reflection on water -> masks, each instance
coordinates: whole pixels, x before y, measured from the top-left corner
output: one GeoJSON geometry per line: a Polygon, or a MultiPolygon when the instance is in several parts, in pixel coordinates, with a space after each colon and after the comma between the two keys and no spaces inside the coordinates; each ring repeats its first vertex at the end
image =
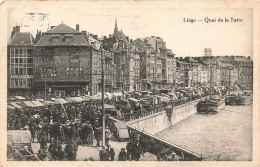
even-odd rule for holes
{"type": "Polygon", "coordinates": [[[156,136],[167,140],[181,146],[188,148],[188,149],[203,155],[208,160],[236,161],[241,161],[252,160],[252,105],[248,106],[226,106],[225,109],[216,114],[212,115],[195,114],[173,126],[170,127],[163,131],[156,134],[156,136]]]}

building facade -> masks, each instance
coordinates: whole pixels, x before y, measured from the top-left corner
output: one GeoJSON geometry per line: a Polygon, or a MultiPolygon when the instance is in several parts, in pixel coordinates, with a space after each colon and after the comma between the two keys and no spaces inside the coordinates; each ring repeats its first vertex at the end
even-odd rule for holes
{"type": "Polygon", "coordinates": [[[92,61],[91,58],[91,46],[84,34],[62,23],[59,25],[44,33],[43,35],[35,45],[35,84],[36,94],[43,97],[50,96],[77,96],[87,94],[89,94],[91,87],[90,81],[92,61]]]}
{"type": "Polygon", "coordinates": [[[225,64],[229,66],[229,73],[226,72],[226,67],[224,72],[221,71],[222,75],[224,73],[229,76],[226,77],[231,79],[230,80],[228,86],[232,88],[238,87],[239,88],[253,89],[253,61],[249,58],[251,57],[237,56],[220,56],[216,58],[218,59],[217,60],[223,64],[225,64]]]}
{"type": "Polygon", "coordinates": [[[19,27],[15,27],[13,32],[12,33],[11,41],[7,49],[8,56],[7,59],[8,63],[7,64],[7,72],[8,95],[30,95],[34,93],[34,56],[33,45],[34,43],[32,35],[29,33],[23,32],[19,32],[19,27]]]}

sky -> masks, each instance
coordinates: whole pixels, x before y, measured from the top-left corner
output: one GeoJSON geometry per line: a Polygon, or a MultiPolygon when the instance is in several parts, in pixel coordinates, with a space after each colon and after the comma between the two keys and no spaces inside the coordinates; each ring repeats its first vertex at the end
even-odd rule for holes
{"type": "Polygon", "coordinates": [[[216,56],[231,55],[252,56],[253,50],[252,10],[245,8],[236,9],[204,8],[177,8],[173,6],[156,2],[156,3],[136,1],[128,4],[117,1],[117,3],[103,3],[92,1],[78,5],[74,3],[44,2],[40,4],[24,5],[17,5],[8,9],[8,34],[10,34],[13,26],[20,25],[22,31],[31,31],[35,37],[36,29],[45,31],[51,26],[56,26],[62,22],[75,29],[77,23],[80,25],[80,31],[86,31],[93,34],[108,36],[113,33],[116,17],[119,30],[123,30],[124,34],[131,39],[142,38],[152,36],[157,36],[162,38],[166,43],[166,47],[172,50],[178,57],[193,56],[202,56],[205,48],[212,48],[212,54],[216,56]],[[230,17],[242,19],[242,22],[231,22],[230,17]],[[218,22],[218,18],[228,18],[230,22],[218,22]],[[190,18],[198,20],[192,23],[183,21],[190,18]],[[216,18],[216,22],[204,22],[208,18],[212,20],[216,18]]]}

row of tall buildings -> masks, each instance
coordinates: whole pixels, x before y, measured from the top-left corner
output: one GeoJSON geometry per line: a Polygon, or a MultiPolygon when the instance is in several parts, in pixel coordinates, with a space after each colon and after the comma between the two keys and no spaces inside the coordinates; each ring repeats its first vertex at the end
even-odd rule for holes
{"type": "Polygon", "coordinates": [[[127,91],[144,91],[154,89],[171,89],[181,87],[187,87],[208,86],[210,82],[214,85],[232,87],[243,87],[252,88],[253,78],[253,62],[248,57],[238,56],[225,56],[211,57],[211,49],[205,49],[205,55],[201,57],[178,57],[168,48],[162,38],[153,36],[144,38],[131,39],[122,32],[118,30],[117,22],[115,22],[114,32],[109,37],[104,36],[101,38],[88,32],[79,30],[79,25],[74,29],[63,23],[57,26],[53,26],[46,32],[37,32],[35,39],[29,32],[20,32],[20,26],[14,27],[11,36],[11,40],[8,46],[8,95],[32,95],[41,96],[65,96],[94,95],[101,92],[102,86],[101,78],[102,68],[104,69],[105,81],[105,92],[112,92],[124,90],[127,91]]]}

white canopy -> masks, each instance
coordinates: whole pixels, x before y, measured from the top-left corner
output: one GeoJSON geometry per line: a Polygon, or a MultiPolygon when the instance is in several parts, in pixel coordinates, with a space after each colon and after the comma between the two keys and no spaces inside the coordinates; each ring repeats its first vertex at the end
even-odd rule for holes
{"type": "Polygon", "coordinates": [[[27,99],[21,96],[15,96],[16,99],[21,100],[25,100],[27,99]]]}
{"type": "Polygon", "coordinates": [[[21,108],[23,107],[19,105],[14,102],[11,102],[10,104],[15,107],[19,109],[20,108],[21,108]]]}
{"type": "Polygon", "coordinates": [[[44,106],[44,104],[38,101],[33,101],[31,102],[37,106],[44,106]]]}
{"type": "Polygon", "coordinates": [[[57,102],[61,104],[64,104],[68,102],[61,98],[51,98],[52,101],[57,102]]]}
{"type": "Polygon", "coordinates": [[[23,104],[24,102],[27,106],[32,107],[37,107],[37,105],[36,105],[30,101],[23,101],[23,104]]]}

